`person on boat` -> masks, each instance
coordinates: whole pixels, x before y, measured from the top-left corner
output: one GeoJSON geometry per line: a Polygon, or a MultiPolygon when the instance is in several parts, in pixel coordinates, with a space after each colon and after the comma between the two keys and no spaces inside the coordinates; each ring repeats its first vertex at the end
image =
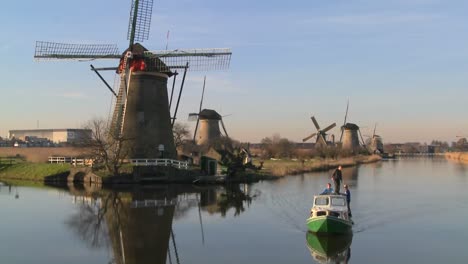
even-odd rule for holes
{"type": "Polygon", "coordinates": [[[348,211],[348,215],[351,216],[352,216],[352,215],[350,207],[351,198],[351,194],[349,190],[348,185],[345,184],[344,186],[345,192],[343,195],[347,196],[346,197],[348,211]]]}
{"type": "Polygon", "coordinates": [[[323,190],[320,194],[320,195],[333,194],[334,192],[333,188],[332,188],[330,183],[327,183],[327,188],[323,190]]]}
{"type": "Polygon", "coordinates": [[[332,179],[334,183],[335,190],[335,194],[339,194],[340,192],[340,187],[342,180],[342,169],[341,165],[336,169],[335,170],[332,175],[332,179]]]}

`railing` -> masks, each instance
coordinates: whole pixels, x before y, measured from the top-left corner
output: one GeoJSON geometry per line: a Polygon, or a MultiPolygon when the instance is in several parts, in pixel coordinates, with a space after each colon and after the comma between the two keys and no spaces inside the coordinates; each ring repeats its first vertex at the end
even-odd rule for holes
{"type": "Polygon", "coordinates": [[[48,160],[49,163],[66,164],[71,164],[74,166],[90,166],[92,165],[92,161],[91,159],[87,159],[68,157],[49,157],[48,160]]]}
{"type": "Polygon", "coordinates": [[[177,160],[169,159],[131,159],[131,164],[135,166],[171,166],[179,169],[183,169],[187,170],[189,167],[189,163],[187,162],[177,160]]]}
{"type": "Polygon", "coordinates": [[[172,206],[177,204],[177,200],[175,199],[167,200],[169,199],[166,199],[162,200],[144,200],[140,201],[136,200],[137,201],[132,201],[131,206],[131,208],[142,208],[155,207],[172,206]]]}

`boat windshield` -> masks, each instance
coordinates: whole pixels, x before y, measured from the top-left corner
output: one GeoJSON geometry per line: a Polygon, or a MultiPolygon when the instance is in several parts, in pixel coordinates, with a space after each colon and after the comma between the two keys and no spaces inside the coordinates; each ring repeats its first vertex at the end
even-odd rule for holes
{"type": "Polygon", "coordinates": [[[345,199],[340,197],[333,197],[331,200],[331,205],[336,206],[345,206],[346,204],[345,199]]]}
{"type": "Polygon", "coordinates": [[[327,197],[317,197],[315,200],[315,205],[324,206],[329,204],[329,198],[327,197]]]}

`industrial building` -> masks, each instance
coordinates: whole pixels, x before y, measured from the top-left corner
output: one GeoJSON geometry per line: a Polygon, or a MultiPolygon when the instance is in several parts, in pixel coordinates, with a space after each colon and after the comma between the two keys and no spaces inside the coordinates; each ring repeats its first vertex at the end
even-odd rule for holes
{"type": "Polygon", "coordinates": [[[30,138],[47,140],[57,144],[62,143],[81,143],[85,139],[91,138],[93,132],[89,129],[32,129],[28,130],[10,130],[8,135],[10,140],[14,138],[24,141],[29,141],[30,138]]]}

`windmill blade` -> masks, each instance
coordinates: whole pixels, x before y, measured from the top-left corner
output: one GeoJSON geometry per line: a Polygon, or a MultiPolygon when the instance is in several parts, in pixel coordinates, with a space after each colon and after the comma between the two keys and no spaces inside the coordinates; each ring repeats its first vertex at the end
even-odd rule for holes
{"type": "Polygon", "coordinates": [[[366,145],[363,137],[359,128],[358,132],[360,136],[362,143],[363,146],[366,147],[366,145]]]}
{"type": "Polygon", "coordinates": [[[311,118],[317,130],[320,130],[320,127],[314,116],[311,117],[311,118]]]}
{"type": "Polygon", "coordinates": [[[35,53],[34,58],[37,60],[58,60],[62,59],[77,60],[84,60],[107,59],[119,59],[122,57],[118,50],[117,45],[113,44],[76,44],[56,43],[52,42],[36,41],[35,53]]]}
{"type": "Polygon", "coordinates": [[[197,120],[194,133],[193,140],[194,141],[195,141],[198,128],[200,118],[200,114],[202,110],[202,106],[204,97],[204,94],[206,82],[206,75],[204,78],[202,93],[201,100],[200,99],[199,114],[197,116],[197,120]]]}
{"type": "Polygon", "coordinates": [[[323,133],[319,133],[317,137],[317,142],[323,144],[325,146],[327,146],[327,143],[323,133]]]}
{"type": "Polygon", "coordinates": [[[373,137],[375,137],[376,133],[376,131],[377,123],[375,123],[373,134],[372,138],[373,137]]]}
{"type": "Polygon", "coordinates": [[[345,115],[343,126],[346,125],[348,112],[349,106],[349,100],[348,98],[347,105],[345,115]]]}
{"type": "Polygon", "coordinates": [[[188,121],[197,121],[199,114],[197,113],[189,113],[188,117],[188,121]]]}
{"type": "Polygon", "coordinates": [[[336,126],[336,123],[334,123],[330,125],[329,126],[322,130],[320,131],[324,133],[330,130],[336,126]]]}
{"type": "Polygon", "coordinates": [[[179,49],[175,50],[169,50],[147,51],[144,53],[146,57],[155,57],[160,59],[165,65],[171,69],[176,69],[185,68],[186,63],[188,62],[190,71],[224,70],[229,68],[232,53],[230,48],[214,48],[210,49],[189,49],[183,50],[179,49]]]}
{"type": "Polygon", "coordinates": [[[342,126],[341,130],[340,141],[338,142],[342,143],[343,133],[344,133],[344,129],[342,126]]]}
{"type": "Polygon", "coordinates": [[[302,141],[305,142],[317,135],[317,133],[314,133],[309,136],[303,139],[302,141]]]}
{"type": "Polygon", "coordinates": [[[226,137],[229,138],[227,131],[224,124],[223,119],[219,120],[221,121],[221,124],[226,137]]]}
{"type": "Polygon", "coordinates": [[[143,42],[143,41],[148,39],[150,29],[152,13],[153,4],[153,0],[133,0],[132,2],[130,14],[127,38],[130,42],[130,48],[134,43],[135,41],[139,41],[143,42]]]}

